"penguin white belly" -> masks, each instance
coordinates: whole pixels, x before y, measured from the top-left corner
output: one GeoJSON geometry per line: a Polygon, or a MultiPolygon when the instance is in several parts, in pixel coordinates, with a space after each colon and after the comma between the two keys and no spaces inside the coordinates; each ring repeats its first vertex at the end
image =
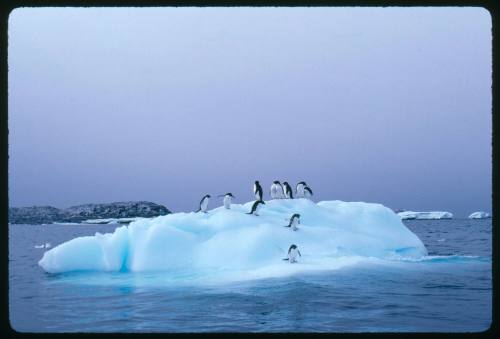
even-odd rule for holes
{"type": "Polygon", "coordinates": [[[232,203],[231,198],[231,196],[226,195],[223,200],[224,207],[227,209],[230,209],[231,201],[232,203]]]}
{"type": "Polygon", "coordinates": [[[272,199],[276,199],[277,198],[277,194],[278,190],[277,191],[277,186],[276,184],[272,184],[270,192],[271,196],[272,199]]]}
{"type": "Polygon", "coordinates": [[[297,218],[293,218],[292,220],[291,227],[293,231],[295,231],[299,228],[297,227],[298,225],[298,220],[297,218]]]}
{"type": "Polygon", "coordinates": [[[291,263],[293,263],[297,262],[298,249],[296,247],[295,249],[291,249],[288,255],[289,261],[291,263]]]}
{"type": "Polygon", "coordinates": [[[297,197],[304,197],[304,185],[300,184],[297,187],[297,197]]]}
{"type": "Polygon", "coordinates": [[[208,206],[209,200],[208,198],[207,198],[203,200],[200,207],[201,211],[206,212],[208,206]]]}

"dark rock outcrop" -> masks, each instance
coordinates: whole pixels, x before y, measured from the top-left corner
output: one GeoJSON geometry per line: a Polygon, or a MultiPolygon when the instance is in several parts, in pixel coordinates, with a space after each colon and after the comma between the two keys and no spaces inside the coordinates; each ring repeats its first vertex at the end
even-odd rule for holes
{"type": "Polygon", "coordinates": [[[40,224],[58,222],[65,222],[78,223],[88,219],[124,218],[143,217],[154,217],[171,213],[167,208],[161,205],[145,201],[137,202],[120,202],[96,204],[87,204],[74,206],[64,209],[60,209],[50,206],[17,207],[9,208],[9,224],[40,224]]]}
{"type": "Polygon", "coordinates": [[[9,208],[9,223],[16,224],[35,224],[50,223],[59,221],[62,217],[61,210],[51,206],[34,206],[30,207],[9,208]]]}

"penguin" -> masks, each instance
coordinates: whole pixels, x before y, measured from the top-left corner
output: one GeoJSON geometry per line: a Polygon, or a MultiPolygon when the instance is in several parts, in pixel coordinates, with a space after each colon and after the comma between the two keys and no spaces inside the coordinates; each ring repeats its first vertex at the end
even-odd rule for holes
{"type": "Polygon", "coordinates": [[[261,205],[265,204],[265,202],[261,200],[256,200],[253,204],[250,212],[246,213],[247,214],[252,214],[258,216],[259,216],[258,212],[261,206],[261,205]]]}
{"type": "Polygon", "coordinates": [[[279,187],[278,191],[278,195],[280,199],[285,199],[285,189],[282,184],[279,183],[279,180],[278,183],[278,187],[279,187]]]}
{"type": "Polygon", "coordinates": [[[195,212],[199,212],[201,211],[205,213],[208,213],[206,212],[208,205],[209,201],[211,196],[209,195],[205,195],[200,202],[199,207],[199,209],[195,212]]]}
{"type": "Polygon", "coordinates": [[[278,180],[278,198],[281,199],[285,199],[285,189],[283,188],[283,184],[282,186],[278,180]]]}
{"type": "Polygon", "coordinates": [[[311,189],[307,186],[305,186],[304,189],[304,197],[309,198],[313,195],[313,193],[311,189]]]}
{"type": "Polygon", "coordinates": [[[300,224],[300,214],[296,213],[295,214],[294,213],[290,219],[289,225],[283,227],[292,227],[290,228],[294,231],[298,230],[297,225],[300,224]]]}
{"type": "Polygon", "coordinates": [[[259,182],[260,181],[255,181],[254,188],[254,194],[256,198],[256,200],[258,200],[262,201],[263,195],[263,191],[261,186],[259,182]]]}
{"type": "Polygon", "coordinates": [[[296,197],[298,198],[302,198],[306,195],[305,194],[304,190],[307,185],[305,182],[301,181],[296,186],[296,197]]]}
{"type": "Polygon", "coordinates": [[[285,196],[285,198],[289,199],[293,199],[293,194],[291,186],[285,181],[284,183],[283,181],[283,185],[285,196]]]}
{"type": "Polygon", "coordinates": [[[231,201],[232,203],[232,198],[234,198],[235,197],[231,194],[233,193],[227,193],[224,195],[220,195],[217,197],[224,197],[223,202],[224,206],[226,209],[230,209],[231,201]]]}
{"type": "Polygon", "coordinates": [[[272,185],[271,186],[270,191],[270,195],[272,199],[276,199],[280,197],[280,192],[278,191],[283,189],[282,188],[278,181],[274,181],[272,185]]]}
{"type": "Polygon", "coordinates": [[[282,259],[284,260],[288,260],[290,263],[294,263],[298,261],[296,259],[297,257],[297,253],[300,257],[301,256],[300,252],[295,244],[292,244],[289,249],[288,252],[287,258],[282,259]]]}

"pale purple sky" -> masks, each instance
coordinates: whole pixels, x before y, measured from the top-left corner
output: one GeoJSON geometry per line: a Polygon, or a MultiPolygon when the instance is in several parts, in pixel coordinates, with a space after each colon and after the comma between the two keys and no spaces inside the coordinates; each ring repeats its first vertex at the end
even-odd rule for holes
{"type": "MultiPolygon", "coordinates": [[[[267,198],[271,181],[308,182],[315,194],[313,199],[377,202],[392,208],[416,210],[447,210],[461,217],[478,210],[491,211],[491,71],[491,15],[483,8],[246,8],[23,8],[14,10],[9,17],[8,77],[9,83],[9,201],[11,206],[50,205],[61,207],[90,202],[145,200],[161,203],[174,211],[194,211],[202,195],[232,192],[240,203],[252,200],[253,180],[261,180],[267,198]]],[[[222,203],[213,199],[210,208],[222,203]]]]}

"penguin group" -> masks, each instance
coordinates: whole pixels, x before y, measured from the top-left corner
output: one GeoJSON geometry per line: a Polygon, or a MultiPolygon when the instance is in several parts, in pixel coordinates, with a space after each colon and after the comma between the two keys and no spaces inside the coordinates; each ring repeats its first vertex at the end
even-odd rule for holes
{"type": "MultiPolygon", "coordinates": [[[[294,199],[294,193],[289,183],[285,181],[281,185],[280,181],[273,181],[270,190],[271,199],[294,199]]],[[[252,205],[250,212],[245,214],[259,216],[259,210],[265,203],[263,199],[263,190],[258,180],[254,182],[253,190],[256,201],[252,205]]],[[[295,198],[305,198],[310,199],[313,193],[309,186],[304,181],[300,181],[295,188],[295,198]]],[[[295,244],[292,244],[289,248],[287,258],[283,259],[293,263],[297,262],[297,255],[301,256],[300,252],[295,244]]],[[[300,223],[300,214],[296,213],[291,216],[288,226],[283,226],[289,228],[293,231],[297,231],[300,223]]],[[[201,199],[197,212],[207,213],[207,210],[211,195],[207,194],[201,199]]],[[[230,192],[216,197],[223,197],[223,206],[227,209],[231,208],[232,199],[236,197],[230,192]]]]}
{"type": "MultiPolygon", "coordinates": [[[[271,199],[292,199],[294,198],[292,189],[288,182],[284,181],[283,185],[278,181],[274,181],[270,189],[270,193],[271,199]]],[[[308,186],[305,182],[301,181],[296,185],[295,196],[297,198],[306,198],[310,199],[313,194],[312,190],[308,186]]]]}

